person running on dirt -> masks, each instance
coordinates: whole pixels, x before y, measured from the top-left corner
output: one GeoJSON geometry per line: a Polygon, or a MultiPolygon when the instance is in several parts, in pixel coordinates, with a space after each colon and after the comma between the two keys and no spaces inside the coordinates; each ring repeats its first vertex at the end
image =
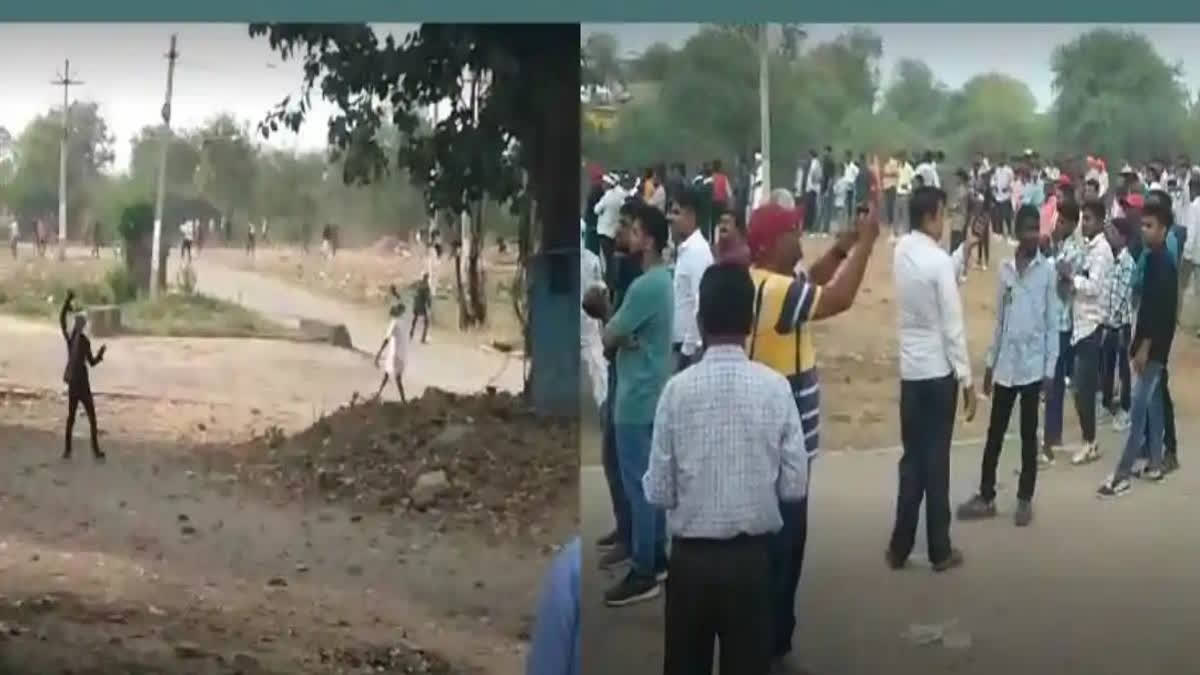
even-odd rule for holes
{"type": "Polygon", "coordinates": [[[403,386],[402,379],[409,343],[407,334],[403,329],[401,320],[406,309],[403,303],[398,302],[393,305],[389,311],[391,318],[383,341],[375,357],[375,364],[378,368],[385,349],[387,349],[387,360],[382,364],[384,374],[375,398],[380,398],[384,388],[390,379],[394,379],[400,396],[401,402],[406,404],[406,396],[403,386]]]}
{"type": "Polygon", "coordinates": [[[106,345],[102,345],[94,355],[91,349],[91,343],[85,331],[87,320],[83,313],[76,313],[71,331],[67,330],[67,314],[73,311],[72,303],[75,297],[73,290],[68,292],[60,313],[60,328],[67,346],[68,359],[62,380],[68,385],[68,412],[63,459],[70,459],[72,452],[72,438],[75,420],[79,405],[82,404],[88,417],[92,450],[96,461],[103,461],[105,457],[98,444],[98,425],[88,369],[97,365],[103,360],[106,352],[106,345]]]}
{"type": "Polygon", "coordinates": [[[95,221],[92,227],[91,236],[91,241],[92,247],[91,254],[93,258],[100,258],[100,250],[103,245],[104,240],[103,225],[102,221],[95,221]]]}
{"type": "Polygon", "coordinates": [[[14,216],[11,220],[9,226],[9,240],[10,248],[13,259],[18,258],[18,247],[20,236],[20,229],[19,220],[14,216]]]}
{"type": "Polygon", "coordinates": [[[38,256],[44,257],[46,251],[47,241],[47,228],[44,220],[39,218],[35,222],[35,232],[36,236],[35,247],[38,256]]]}
{"type": "Polygon", "coordinates": [[[422,321],[422,336],[421,340],[423,344],[428,342],[428,335],[432,305],[432,292],[429,273],[425,273],[415,286],[413,316],[409,333],[410,341],[414,335],[418,320],[422,321]]]}
{"type": "Polygon", "coordinates": [[[246,254],[252,257],[254,256],[256,247],[256,238],[255,225],[251,222],[247,222],[246,254]]]}
{"type": "Polygon", "coordinates": [[[195,225],[191,220],[180,224],[181,240],[181,260],[186,260],[189,264],[192,260],[192,255],[194,236],[194,231],[195,225]]]}

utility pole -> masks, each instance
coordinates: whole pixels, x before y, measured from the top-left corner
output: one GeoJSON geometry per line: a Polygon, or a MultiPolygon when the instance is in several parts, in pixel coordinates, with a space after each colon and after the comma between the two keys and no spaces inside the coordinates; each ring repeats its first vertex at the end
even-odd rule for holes
{"type": "Polygon", "coordinates": [[[67,198],[66,169],[68,158],[68,151],[70,132],[69,119],[69,86],[83,84],[82,80],[75,80],[71,78],[69,58],[64,61],[64,70],[52,84],[63,88],[63,106],[62,117],[63,131],[60,143],[59,187],[58,202],[58,256],[60,261],[65,259],[66,255],[67,225],[67,198]]]}
{"type": "Polygon", "coordinates": [[[160,255],[165,194],[168,152],[171,136],[170,126],[174,68],[178,55],[176,48],[177,36],[173,33],[170,38],[170,46],[166,56],[168,64],[165,102],[162,109],[163,129],[161,143],[159,172],[157,186],[152,247],[150,290],[152,298],[156,298],[160,292],[159,276],[160,272],[160,255]]]}
{"type": "Polygon", "coordinates": [[[764,197],[763,202],[766,203],[769,199],[771,187],[771,154],[769,78],[769,41],[770,23],[765,23],[761,25],[759,50],[760,52],[759,77],[760,109],[762,167],[762,193],[764,197]]]}

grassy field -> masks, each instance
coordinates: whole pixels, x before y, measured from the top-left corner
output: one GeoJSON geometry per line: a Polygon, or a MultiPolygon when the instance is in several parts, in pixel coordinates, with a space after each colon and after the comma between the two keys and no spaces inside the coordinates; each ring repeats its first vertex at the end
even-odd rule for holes
{"type": "Polygon", "coordinates": [[[118,304],[122,306],[122,331],[128,334],[173,337],[290,337],[290,330],[238,305],[198,294],[173,292],[160,295],[158,299],[137,298],[121,268],[113,260],[71,259],[62,262],[49,259],[28,258],[0,263],[0,312],[36,320],[57,321],[59,310],[68,290],[75,291],[78,307],[118,304]]]}

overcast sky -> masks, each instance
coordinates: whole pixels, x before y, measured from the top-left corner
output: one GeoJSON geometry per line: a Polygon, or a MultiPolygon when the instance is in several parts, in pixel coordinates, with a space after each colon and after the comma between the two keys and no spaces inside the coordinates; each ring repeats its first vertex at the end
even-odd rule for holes
{"type": "MultiPolygon", "coordinates": [[[[1097,25],[1093,24],[866,24],[883,38],[883,53],[881,70],[885,83],[891,79],[897,62],[905,58],[917,58],[926,62],[940,80],[952,87],[958,87],[972,76],[987,72],[999,72],[1021,79],[1029,85],[1042,108],[1046,108],[1052,100],[1050,62],[1053,49],[1097,25]]],[[[1193,94],[1200,88],[1200,24],[1127,24],[1121,26],[1144,33],[1168,62],[1182,64],[1184,72],[1184,82],[1193,94]]],[[[639,52],[655,42],[661,41],[678,47],[699,29],[699,24],[582,24],[583,35],[601,31],[613,33],[620,41],[622,53],[639,52]]],[[[831,40],[851,26],[835,24],[809,24],[810,43],[831,40]]]]}
{"type": "MultiPolygon", "coordinates": [[[[166,55],[170,33],[177,33],[179,57],[175,73],[172,127],[195,127],[224,111],[256,124],[282,97],[298,93],[302,74],[298,62],[283,63],[269,48],[264,38],[250,39],[246,24],[142,24],[0,24],[0,124],[17,135],[33,118],[62,103],[62,88],[49,84],[62,73],[64,59],[70,58],[72,77],[85,83],[69,90],[72,100],[96,101],[116,140],[116,170],[128,167],[131,137],[146,125],[158,124],[165,93],[166,55]]],[[[298,134],[283,132],[272,136],[271,145],[309,150],[324,148],[331,106],[315,101],[315,108],[298,134]]],[[[375,26],[377,32],[407,33],[413,26],[395,24],[375,26]]]]}

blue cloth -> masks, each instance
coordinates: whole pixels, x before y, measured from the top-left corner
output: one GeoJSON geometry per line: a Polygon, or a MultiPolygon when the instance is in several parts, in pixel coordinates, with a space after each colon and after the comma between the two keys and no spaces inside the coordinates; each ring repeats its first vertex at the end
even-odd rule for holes
{"type": "Polygon", "coordinates": [[[552,563],[544,582],[526,667],[526,675],[578,675],[581,669],[580,632],[580,597],[581,547],[580,539],[576,537],[562,550],[552,563]]]}
{"type": "Polygon", "coordinates": [[[1044,187],[1041,181],[1032,181],[1025,184],[1020,197],[1022,205],[1031,205],[1039,208],[1043,205],[1045,197],[1044,187]]]}
{"type": "Polygon", "coordinates": [[[1017,387],[1054,377],[1059,351],[1058,321],[1061,309],[1056,287],[1057,274],[1053,265],[1038,253],[1022,273],[1018,272],[1015,260],[1008,260],[1001,269],[1000,282],[997,287],[997,316],[992,342],[985,359],[986,366],[993,370],[993,382],[1008,387],[1017,387]]]}
{"type": "Polygon", "coordinates": [[[1046,397],[1046,407],[1044,423],[1043,443],[1048,446],[1060,446],[1062,442],[1062,432],[1064,411],[1065,389],[1065,378],[1069,375],[1070,365],[1074,359],[1074,355],[1071,343],[1071,331],[1059,332],[1059,352],[1051,388],[1046,397]]]}
{"type": "Polygon", "coordinates": [[[653,432],[653,423],[645,424],[616,424],[615,429],[618,464],[630,511],[631,535],[630,554],[633,572],[640,576],[651,577],[661,568],[665,567],[666,555],[666,524],[664,511],[649,503],[646,497],[642,479],[648,469],[653,432]]]}
{"type": "Polygon", "coordinates": [[[1164,420],[1162,378],[1165,371],[1161,363],[1150,361],[1140,375],[1135,379],[1130,417],[1130,427],[1122,455],[1114,475],[1117,480],[1129,479],[1133,464],[1141,453],[1143,439],[1147,441],[1151,468],[1162,469],[1163,459],[1163,446],[1164,420]]]}

